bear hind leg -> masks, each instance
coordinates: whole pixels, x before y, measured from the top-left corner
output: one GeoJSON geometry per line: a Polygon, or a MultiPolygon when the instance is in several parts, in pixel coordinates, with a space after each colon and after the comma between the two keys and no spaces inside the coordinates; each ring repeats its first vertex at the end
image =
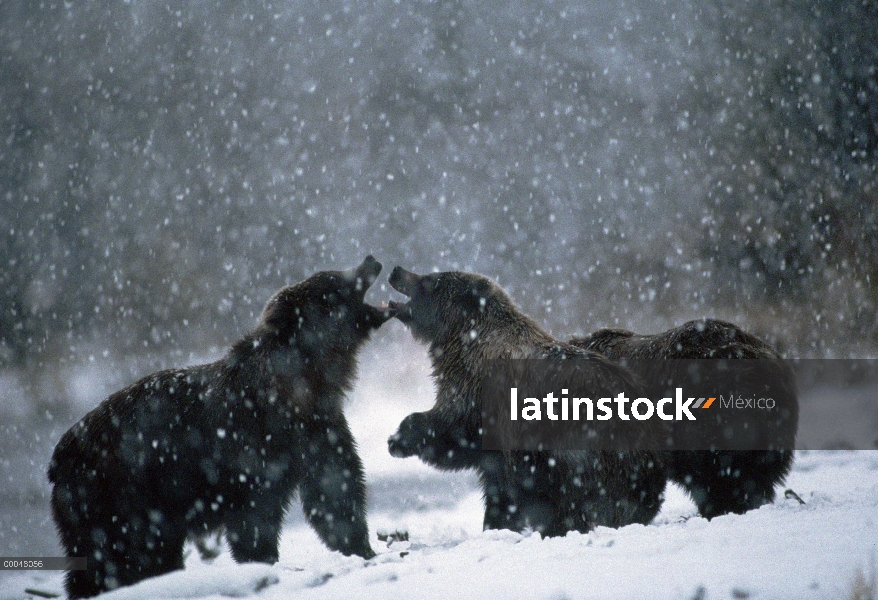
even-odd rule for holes
{"type": "Polygon", "coordinates": [[[183,568],[183,537],[161,533],[155,543],[140,544],[141,539],[128,537],[122,529],[104,523],[84,528],[74,544],[68,544],[69,537],[63,542],[68,555],[87,558],[87,569],[68,571],[65,577],[65,589],[70,598],[86,598],[120,587],[133,584],[143,579],[163,574],[183,568]]]}
{"type": "Polygon", "coordinates": [[[97,501],[97,496],[86,484],[88,480],[70,483],[64,481],[58,481],[52,489],[51,505],[52,513],[66,557],[83,557],[87,559],[87,568],[83,570],[72,570],[65,573],[64,586],[68,597],[72,599],[92,597],[113,587],[113,581],[107,581],[107,565],[106,560],[110,551],[109,540],[104,524],[107,520],[102,503],[97,501]]]}

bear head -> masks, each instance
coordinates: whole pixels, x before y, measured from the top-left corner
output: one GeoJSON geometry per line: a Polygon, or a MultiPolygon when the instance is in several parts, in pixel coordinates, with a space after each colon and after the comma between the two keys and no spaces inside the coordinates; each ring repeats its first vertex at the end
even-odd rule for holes
{"type": "Polygon", "coordinates": [[[364,302],[365,293],[380,273],[382,265],[370,255],[358,266],[345,271],[321,271],[296,284],[283,288],[273,296],[264,309],[257,330],[260,334],[277,336],[279,341],[293,343],[300,347],[321,348],[319,355],[350,352],[367,339],[371,331],[379,327],[393,315],[391,307],[376,307],[364,302]]]}
{"type": "Polygon", "coordinates": [[[398,319],[408,326],[416,339],[429,343],[442,345],[453,341],[457,338],[464,342],[475,339],[489,329],[493,329],[513,319],[519,314],[505,291],[488,278],[477,274],[455,271],[419,275],[396,266],[389,279],[390,285],[397,291],[409,297],[409,301],[405,303],[391,301],[389,305],[398,319]]]}

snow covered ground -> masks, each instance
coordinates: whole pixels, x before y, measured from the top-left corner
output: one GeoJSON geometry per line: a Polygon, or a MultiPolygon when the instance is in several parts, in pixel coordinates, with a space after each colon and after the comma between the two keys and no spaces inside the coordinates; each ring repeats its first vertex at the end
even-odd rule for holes
{"type": "MultiPolygon", "coordinates": [[[[227,551],[211,562],[204,562],[190,544],[185,570],[105,594],[106,600],[174,598],[321,598],[370,599],[531,598],[559,600],[564,598],[741,599],[876,598],[873,584],[872,596],[854,596],[858,571],[874,578],[878,565],[878,451],[801,451],[776,503],[743,515],[723,516],[709,522],[695,515],[695,507],[678,487],[669,487],[663,509],[652,525],[596,530],[588,534],[571,533],[563,538],[542,539],[539,534],[523,535],[507,531],[481,532],[482,502],[472,473],[440,473],[413,459],[394,459],[386,452],[386,439],[406,413],[427,408],[433,400],[426,362],[403,347],[399,356],[364,356],[363,372],[350,401],[348,416],[360,445],[369,483],[372,544],[379,556],[369,561],[328,551],[302,519],[299,505],[294,502],[282,539],[278,565],[235,565],[227,551]],[[408,541],[379,542],[377,533],[408,532],[408,541]],[[373,366],[377,360],[395,363],[393,378],[373,366]],[[783,497],[789,487],[805,502],[783,497]]],[[[27,598],[26,589],[62,594],[61,572],[0,572],[0,598],[27,598]]]]}
{"type": "MultiPolygon", "coordinates": [[[[135,599],[248,597],[269,599],[304,598],[546,598],[627,598],[680,599],[757,598],[761,599],[850,598],[858,569],[868,576],[878,563],[878,451],[812,451],[800,453],[787,483],[804,501],[781,498],[773,504],[740,516],[722,516],[709,522],[694,515],[694,507],[678,488],[670,488],[664,508],[653,524],[617,529],[600,528],[588,534],[571,533],[563,538],[541,539],[540,534],[522,535],[506,531],[481,532],[482,504],[471,475],[441,475],[406,460],[396,477],[373,477],[372,543],[379,556],[369,561],[329,552],[302,520],[291,522],[282,539],[281,559],[277,565],[236,565],[226,551],[208,565],[193,550],[188,557],[185,570],[105,594],[107,600],[135,599]],[[386,543],[378,541],[376,532],[408,531],[410,541],[386,543]]],[[[2,596],[21,597],[25,588],[61,593],[61,573],[19,573],[6,580],[2,596]]]]}

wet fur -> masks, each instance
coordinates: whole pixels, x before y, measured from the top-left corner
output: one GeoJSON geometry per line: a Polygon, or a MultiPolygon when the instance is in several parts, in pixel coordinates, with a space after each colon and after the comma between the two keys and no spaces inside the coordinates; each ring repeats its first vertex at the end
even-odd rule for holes
{"type": "Polygon", "coordinates": [[[359,268],[346,272],[321,272],[296,285],[282,289],[270,300],[255,330],[236,343],[225,357],[211,364],[156,372],[113,394],[63,435],[54,452],[48,474],[53,485],[51,509],[67,556],[86,556],[89,569],[68,572],[65,584],[70,598],[85,597],[183,567],[184,539],[224,528],[234,560],[276,563],[282,520],[294,493],[298,490],[306,517],[327,546],[348,555],[375,556],[368,541],[363,470],[341,403],[355,376],[356,350],[389,315],[362,302],[363,294],[382,266],[369,256],[359,268]]]}
{"type": "MultiPolygon", "coordinates": [[[[775,486],[783,482],[790,469],[793,458],[792,450],[798,418],[798,399],[792,371],[779,363],[774,389],[788,411],[784,427],[792,434],[785,449],[762,451],[672,451],[668,455],[669,477],[688,492],[696,504],[701,515],[708,518],[729,513],[742,513],[773,501],[775,486]]],[[[765,359],[779,360],[778,354],[760,339],[727,322],[711,319],[689,321],[682,326],[654,335],[639,335],[623,329],[602,329],[585,337],[571,339],[570,343],[585,349],[598,352],[611,359],[765,359]]],[[[630,363],[631,368],[646,367],[646,371],[637,373],[648,386],[652,382],[666,380],[674,364],[654,360],[639,362],[630,363]]],[[[662,390],[652,388],[647,394],[658,397],[662,390]]],[[[671,422],[672,438],[675,433],[671,422]]]]}
{"type": "MultiPolygon", "coordinates": [[[[666,477],[662,455],[644,448],[621,452],[585,451],[533,452],[491,452],[481,450],[481,379],[485,360],[504,358],[578,358],[588,362],[598,387],[633,392],[635,387],[628,373],[596,354],[556,340],[516,308],[504,291],[488,279],[475,274],[451,272],[420,277],[397,267],[390,278],[391,286],[412,297],[409,303],[397,306],[397,317],[409,326],[414,337],[428,344],[438,392],[434,408],[407,416],[389,441],[390,452],[398,457],[417,456],[426,463],[443,470],[477,469],[485,498],[484,528],[521,530],[530,527],[548,536],[562,535],[571,530],[586,532],[598,524],[613,527],[650,522],[660,509],[666,477]]],[[[643,441],[646,447],[655,442],[654,438],[643,441]]]]}

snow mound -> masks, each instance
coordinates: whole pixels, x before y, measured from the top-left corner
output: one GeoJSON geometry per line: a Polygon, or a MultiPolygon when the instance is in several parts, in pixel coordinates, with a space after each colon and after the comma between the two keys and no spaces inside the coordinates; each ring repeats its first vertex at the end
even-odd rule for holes
{"type": "Polygon", "coordinates": [[[229,559],[221,564],[188,566],[185,570],[175,572],[162,576],[144,580],[132,586],[120,588],[99,596],[104,600],[149,600],[172,599],[221,598],[243,598],[257,594],[270,586],[278,584],[279,580],[276,567],[260,564],[235,564],[229,559]]]}

